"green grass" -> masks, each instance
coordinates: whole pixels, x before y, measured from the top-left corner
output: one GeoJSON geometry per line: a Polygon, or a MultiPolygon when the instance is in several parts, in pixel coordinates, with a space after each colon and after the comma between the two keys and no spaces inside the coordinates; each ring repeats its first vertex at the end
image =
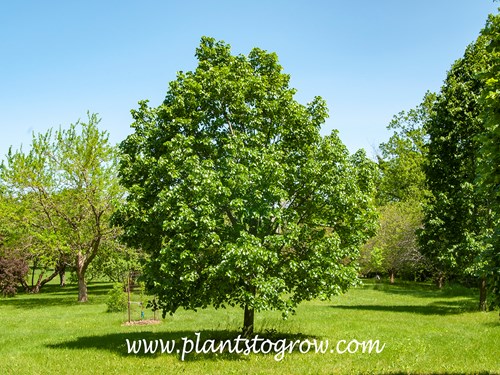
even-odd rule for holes
{"type": "MultiPolygon", "coordinates": [[[[14,298],[0,300],[0,374],[163,374],[167,373],[208,374],[295,374],[420,373],[425,374],[500,373],[500,324],[498,312],[476,312],[476,294],[468,289],[453,287],[438,291],[429,285],[413,283],[390,285],[367,282],[363,287],[354,289],[332,301],[312,301],[300,305],[295,315],[283,322],[278,312],[257,313],[256,325],[257,333],[275,342],[284,338],[291,340],[328,340],[331,348],[340,340],[379,340],[385,347],[382,353],[326,354],[302,353],[298,350],[285,354],[283,360],[276,361],[273,354],[191,353],[182,361],[179,354],[127,354],[126,340],[175,340],[180,348],[184,337],[195,338],[195,332],[201,332],[201,339],[230,339],[236,337],[242,322],[242,310],[235,308],[220,310],[207,309],[196,312],[180,311],[173,316],[167,316],[160,325],[140,326],[121,326],[127,318],[127,313],[106,313],[106,294],[112,284],[96,283],[89,286],[90,301],[84,305],[76,302],[76,287],[60,288],[56,285],[46,285],[39,295],[19,295],[14,298]]],[[[145,318],[153,317],[150,311],[145,318]]]]}

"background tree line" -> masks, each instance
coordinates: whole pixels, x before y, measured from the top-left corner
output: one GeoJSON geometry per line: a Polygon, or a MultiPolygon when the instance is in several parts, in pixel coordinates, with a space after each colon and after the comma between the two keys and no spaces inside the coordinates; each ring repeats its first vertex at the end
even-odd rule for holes
{"type": "Polygon", "coordinates": [[[499,15],[491,15],[476,41],[467,47],[463,57],[454,62],[439,93],[427,93],[422,103],[414,109],[395,116],[389,127],[395,132],[388,142],[381,144],[378,162],[381,174],[378,199],[381,231],[365,245],[361,261],[364,273],[383,272],[393,278],[395,274],[407,278],[432,277],[440,288],[448,279],[471,283],[479,287],[480,309],[486,309],[487,289],[491,292],[490,304],[498,305],[499,278],[498,215],[499,174],[498,71],[499,15]]]}

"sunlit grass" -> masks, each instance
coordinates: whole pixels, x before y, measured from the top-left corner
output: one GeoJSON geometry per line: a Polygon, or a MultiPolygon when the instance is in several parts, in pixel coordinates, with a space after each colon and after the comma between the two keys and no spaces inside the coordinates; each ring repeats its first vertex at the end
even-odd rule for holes
{"type": "MultiPolygon", "coordinates": [[[[498,312],[476,312],[476,294],[468,289],[456,287],[439,291],[429,284],[412,284],[388,285],[369,282],[331,301],[310,301],[299,306],[297,313],[284,322],[279,312],[257,313],[256,333],[272,340],[328,340],[332,347],[340,340],[378,340],[386,346],[380,354],[301,353],[298,349],[285,354],[283,360],[276,361],[273,354],[190,353],[183,362],[178,354],[127,354],[126,340],[154,339],[173,340],[180,346],[184,337],[195,338],[195,332],[201,332],[201,339],[231,339],[237,336],[243,320],[243,312],[236,308],[221,310],[180,311],[173,316],[167,316],[160,325],[140,326],[122,326],[127,319],[127,313],[106,313],[106,294],[111,285],[96,283],[89,287],[90,302],[83,304],[76,303],[77,289],[71,286],[64,288],[49,284],[39,295],[20,295],[10,299],[0,299],[0,374],[17,374],[110,374],[207,373],[262,374],[403,373],[500,373],[500,325],[498,312]]],[[[135,311],[131,319],[140,319],[139,313],[135,311]]],[[[152,319],[152,312],[146,312],[145,318],[152,319]]]]}

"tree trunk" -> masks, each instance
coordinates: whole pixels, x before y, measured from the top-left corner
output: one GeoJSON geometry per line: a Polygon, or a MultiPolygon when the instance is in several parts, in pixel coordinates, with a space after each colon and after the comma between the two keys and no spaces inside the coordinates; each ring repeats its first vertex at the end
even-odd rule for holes
{"type": "MultiPolygon", "coordinates": [[[[249,337],[253,335],[254,329],[254,317],[255,313],[254,308],[250,307],[247,302],[244,309],[244,313],[243,336],[245,337],[249,337]]],[[[248,291],[252,296],[254,300],[256,295],[256,290],[255,286],[250,286],[248,287],[248,291]]]]}
{"type": "Polygon", "coordinates": [[[77,255],[76,270],[78,281],[78,302],[88,302],[87,287],[85,281],[85,273],[86,269],[85,262],[85,258],[81,252],[80,251],[77,255]]]}
{"type": "Polygon", "coordinates": [[[54,271],[51,275],[47,277],[43,280],[39,281],[39,289],[46,284],[52,280],[57,275],[58,271],[56,270],[54,270],[54,271]]]}
{"type": "Polygon", "coordinates": [[[482,277],[480,281],[480,291],[479,306],[479,310],[482,311],[486,311],[487,303],[486,299],[487,297],[487,289],[486,278],[484,277],[482,277]]]}
{"type": "Polygon", "coordinates": [[[59,273],[60,281],[60,285],[61,287],[65,287],[66,285],[65,270],[61,270],[59,273]]]}
{"type": "Polygon", "coordinates": [[[53,279],[57,274],[57,270],[56,269],[53,273],[48,276],[49,277],[43,278],[44,274],[45,276],[45,271],[42,271],[40,274],[36,284],[32,286],[30,292],[35,294],[39,292],[42,287],[53,279]]]}
{"type": "Polygon", "coordinates": [[[37,281],[36,283],[33,283],[34,280],[32,276],[32,283],[30,291],[30,293],[36,294],[39,293],[41,285],[42,280],[45,273],[45,270],[41,270],[37,281]]]}
{"type": "Polygon", "coordinates": [[[85,255],[80,249],[77,254],[76,265],[76,270],[78,281],[78,288],[79,292],[78,299],[79,302],[88,302],[87,290],[87,286],[85,280],[85,274],[88,267],[91,262],[95,257],[99,249],[101,238],[100,232],[93,240],[91,244],[90,251],[85,255]]]}
{"type": "Polygon", "coordinates": [[[62,287],[66,286],[66,281],[65,274],[66,266],[64,263],[60,263],[58,266],[58,273],[60,280],[60,286],[62,287]]]}
{"type": "Polygon", "coordinates": [[[243,336],[245,337],[249,337],[253,334],[254,328],[254,312],[255,312],[253,308],[249,308],[246,304],[244,311],[244,315],[243,336]]]}
{"type": "Polygon", "coordinates": [[[436,286],[439,288],[437,289],[442,289],[444,285],[444,282],[445,278],[443,273],[439,273],[436,277],[435,280],[436,286]]]}
{"type": "Polygon", "coordinates": [[[395,276],[394,271],[390,271],[390,284],[394,284],[395,280],[395,276]]]}
{"type": "Polygon", "coordinates": [[[87,302],[88,300],[87,291],[87,287],[84,278],[84,276],[79,273],[77,273],[78,279],[78,302],[87,302]]]}
{"type": "Polygon", "coordinates": [[[31,278],[31,286],[30,290],[33,289],[34,285],[35,270],[36,270],[38,263],[36,257],[33,261],[32,273],[31,278]]]}
{"type": "MultiPolygon", "coordinates": [[[[54,277],[58,275],[60,271],[60,267],[59,262],[56,266],[53,272],[48,276],[44,278],[46,271],[45,267],[40,268],[40,273],[35,284],[35,270],[38,266],[38,260],[34,260],[31,278],[31,286],[28,286],[26,282],[22,284],[27,292],[35,294],[39,293],[41,288],[46,284],[51,281],[54,277]]],[[[61,267],[65,267],[64,265],[61,267]]]]}

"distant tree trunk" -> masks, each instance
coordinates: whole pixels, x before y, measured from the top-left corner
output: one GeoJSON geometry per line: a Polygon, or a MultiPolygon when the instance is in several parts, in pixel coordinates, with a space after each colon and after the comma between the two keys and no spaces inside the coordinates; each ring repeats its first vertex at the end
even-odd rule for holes
{"type": "Polygon", "coordinates": [[[445,277],[443,272],[438,272],[435,278],[435,283],[438,288],[438,289],[442,289],[444,285],[445,277]]]}
{"type": "Polygon", "coordinates": [[[479,306],[479,310],[482,311],[486,311],[487,303],[486,304],[487,293],[487,289],[486,278],[484,277],[482,277],[480,281],[480,291],[479,306]]]}
{"type": "Polygon", "coordinates": [[[77,254],[76,265],[76,270],[78,281],[78,289],[79,293],[78,298],[78,302],[88,302],[87,290],[87,286],[85,280],[85,274],[88,267],[91,262],[95,257],[99,249],[101,238],[100,232],[92,241],[89,251],[86,255],[80,249],[77,254]]]}
{"type": "Polygon", "coordinates": [[[28,287],[28,290],[31,290],[33,288],[34,284],[35,271],[37,266],[37,260],[36,257],[33,261],[32,271],[31,278],[31,288],[28,287]]]}
{"type": "Polygon", "coordinates": [[[65,272],[66,270],[66,263],[62,260],[60,260],[57,265],[56,270],[59,276],[60,280],[59,286],[64,287],[66,284],[65,272]]]}
{"type": "Polygon", "coordinates": [[[438,277],[437,281],[436,282],[437,287],[440,289],[442,289],[444,285],[444,282],[442,277],[438,277]]]}
{"type": "Polygon", "coordinates": [[[34,279],[34,273],[35,271],[33,269],[31,285],[29,292],[35,294],[39,293],[40,288],[41,286],[41,282],[45,273],[45,269],[41,269],[37,280],[35,284],[34,279]]]}
{"type": "Polygon", "coordinates": [[[66,286],[65,269],[65,267],[63,268],[59,271],[60,282],[60,286],[62,287],[66,286]]]}
{"type": "Polygon", "coordinates": [[[391,270],[390,273],[390,284],[394,284],[395,280],[395,274],[393,270],[391,270]]]}
{"type": "Polygon", "coordinates": [[[87,287],[85,281],[85,276],[86,266],[85,257],[80,250],[77,255],[76,268],[77,277],[78,281],[78,302],[88,302],[87,287]]]}
{"type": "Polygon", "coordinates": [[[53,273],[40,282],[39,283],[39,288],[40,288],[44,285],[49,282],[56,277],[57,273],[56,269],[53,273]]]}
{"type": "Polygon", "coordinates": [[[57,269],[52,273],[44,279],[45,271],[46,270],[42,269],[36,283],[34,283],[33,277],[32,280],[32,285],[28,287],[27,283],[22,283],[23,287],[30,293],[37,294],[43,286],[52,280],[58,273],[57,269]]]}
{"type": "Polygon", "coordinates": [[[84,278],[81,274],[77,272],[78,280],[78,302],[86,302],[88,301],[87,288],[84,278]]]}

